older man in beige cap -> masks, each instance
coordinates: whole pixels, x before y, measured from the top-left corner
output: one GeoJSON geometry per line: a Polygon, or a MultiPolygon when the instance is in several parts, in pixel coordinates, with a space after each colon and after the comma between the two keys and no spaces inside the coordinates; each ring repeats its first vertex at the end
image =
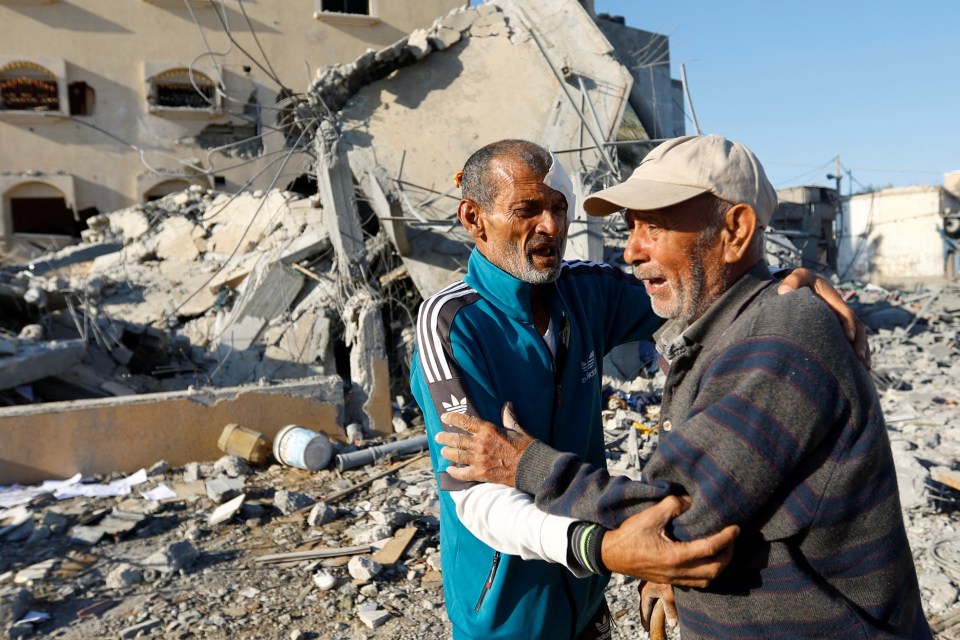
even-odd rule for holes
{"type": "MultiPolygon", "coordinates": [[[[733,558],[726,570],[705,589],[676,587],[676,607],[684,638],[930,638],[930,631],[921,609],[916,574],[901,515],[895,471],[877,394],[867,371],[848,347],[835,316],[807,290],[780,296],[763,259],[763,228],[776,208],[776,195],[755,155],[744,146],[715,135],[673,139],[655,148],[625,182],[587,197],[583,208],[597,216],[625,209],[630,234],[624,256],[648,291],[654,311],[668,320],[655,335],[667,375],[659,424],[659,446],[643,471],[644,483],[671,486],[691,499],[691,508],[672,522],[678,540],[691,540],[733,524],[741,528],[733,558]]],[[[642,544],[618,523],[649,506],[641,484],[615,476],[516,431],[504,435],[475,419],[447,414],[442,420],[476,434],[444,456],[470,465],[450,472],[463,479],[505,482],[534,495],[538,506],[548,512],[600,524],[607,528],[588,565],[628,574],[642,544]]]]}

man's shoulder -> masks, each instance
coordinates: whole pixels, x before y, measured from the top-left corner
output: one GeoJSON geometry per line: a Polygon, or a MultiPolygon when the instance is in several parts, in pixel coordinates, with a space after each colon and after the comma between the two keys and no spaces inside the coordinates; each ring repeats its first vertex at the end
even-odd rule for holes
{"type": "Polygon", "coordinates": [[[758,295],[743,312],[740,320],[745,321],[741,330],[756,334],[763,334],[783,337],[804,345],[809,348],[820,345],[832,348],[836,345],[847,343],[841,324],[836,316],[823,301],[806,288],[784,294],[778,294],[775,287],[769,287],[758,295]]]}
{"type": "Polygon", "coordinates": [[[592,276],[628,280],[633,280],[632,276],[617,266],[602,262],[587,261],[579,260],[569,260],[562,263],[560,275],[560,280],[571,279],[579,277],[588,277],[592,276]]]}
{"type": "Polygon", "coordinates": [[[458,313],[462,308],[475,302],[480,296],[474,289],[462,281],[458,281],[435,293],[427,298],[422,302],[418,311],[417,324],[417,333],[420,341],[438,334],[448,334],[458,313]]]}
{"type": "Polygon", "coordinates": [[[425,321],[436,322],[439,317],[446,315],[455,315],[457,310],[476,301],[481,296],[478,292],[464,281],[460,280],[429,296],[421,303],[418,314],[419,318],[418,324],[423,325],[425,321]]]}

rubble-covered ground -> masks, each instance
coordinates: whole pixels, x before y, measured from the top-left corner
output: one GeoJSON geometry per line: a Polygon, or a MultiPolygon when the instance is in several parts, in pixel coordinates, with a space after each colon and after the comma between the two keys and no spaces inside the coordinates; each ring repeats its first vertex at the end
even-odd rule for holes
{"type": "MultiPolygon", "coordinates": [[[[172,469],[160,461],[126,496],[56,498],[47,492],[20,506],[0,508],[0,564],[0,629],[37,611],[41,621],[13,626],[7,633],[12,637],[99,638],[103,637],[384,638],[448,638],[440,575],[436,489],[428,460],[421,455],[401,461],[382,458],[376,464],[342,472],[329,469],[313,473],[277,464],[258,470],[231,456],[172,469]],[[162,486],[172,490],[174,497],[148,500],[141,494],[162,486]]],[[[960,594],[960,542],[956,482],[960,452],[960,426],[955,422],[960,395],[957,335],[960,294],[955,287],[902,292],[850,285],[841,287],[871,329],[874,369],[897,463],[903,511],[922,587],[924,608],[942,639],[957,633],[956,608],[960,594]]],[[[660,374],[626,381],[609,377],[607,424],[610,467],[628,473],[653,450],[660,374]]],[[[616,638],[646,638],[639,624],[635,580],[618,576],[612,580],[607,596],[617,621],[616,638]]],[[[422,420],[410,405],[399,407],[410,428],[396,438],[422,436],[422,420]]],[[[121,476],[97,478],[101,485],[121,476]]]]}

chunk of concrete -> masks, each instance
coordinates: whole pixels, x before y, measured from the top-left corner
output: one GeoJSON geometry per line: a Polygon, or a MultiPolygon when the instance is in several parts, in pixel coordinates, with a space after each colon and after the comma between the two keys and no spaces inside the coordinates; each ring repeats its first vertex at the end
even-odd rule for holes
{"type": "Polygon", "coordinates": [[[156,237],[157,245],[157,256],[164,260],[176,260],[186,262],[192,262],[201,254],[193,240],[202,237],[205,233],[203,229],[185,217],[177,216],[171,216],[164,220],[156,237]]]}
{"type": "Polygon", "coordinates": [[[243,478],[216,478],[205,481],[207,496],[217,504],[221,504],[234,498],[243,492],[245,482],[243,478]]]}
{"type": "Polygon", "coordinates": [[[295,512],[305,508],[315,503],[315,499],[303,493],[293,491],[281,490],[275,493],[274,500],[274,506],[285,515],[289,515],[295,512]]]}
{"type": "Polygon", "coordinates": [[[246,494],[241,494],[219,506],[210,514],[207,520],[208,526],[214,526],[230,520],[242,507],[246,497],[246,494]]]}
{"type": "Polygon", "coordinates": [[[0,389],[8,389],[48,377],[55,376],[70,369],[82,360],[86,352],[86,343],[82,339],[41,343],[20,342],[17,346],[16,354],[5,356],[0,362],[0,389]]]}
{"type": "Polygon", "coordinates": [[[140,569],[128,563],[121,563],[111,570],[106,579],[106,587],[109,589],[119,589],[141,583],[143,580],[143,575],[140,569]]]}
{"type": "Polygon", "coordinates": [[[376,577],[382,569],[382,565],[365,556],[359,555],[352,557],[348,564],[348,571],[353,578],[362,582],[367,582],[376,577]]]}
{"type": "Polygon", "coordinates": [[[152,569],[163,574],[171,574],[188,567],[199,557],[199,553],[190,542],[184,540],[169,544],[147,557],[143,562],[143,569],[152,569]]]}
{"type": "Polygon", "coordinates": [[[459,42],[462,36],[461,31],[444,26],[442,26],[430,32],[428,39],[431,45],[435,50],[440,51],[444,50],[459,42]]]}
{"type": "Polygon", "coordinates": [[[379,628],[381,626],[390,619],[391,615],[390,611],[379,609],[375,609],[371,610],[364,610],[358,611],[357,616],[368,628],[373,629],[379,628]]]}

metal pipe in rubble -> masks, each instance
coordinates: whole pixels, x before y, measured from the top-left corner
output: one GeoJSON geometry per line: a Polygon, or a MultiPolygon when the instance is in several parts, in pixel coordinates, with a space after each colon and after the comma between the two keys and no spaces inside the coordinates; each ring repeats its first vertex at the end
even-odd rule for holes
{"type": "Polygon", "coordinates": [[[400,455],[416,453],[426,450],[428,445],[427,435],[420,436],[383,445],[375,446],[353,452],[336,455],[335,464],[338,471],[343,471],[373,463],[378,459],[389,454],[396,454],[400,455]]]}

